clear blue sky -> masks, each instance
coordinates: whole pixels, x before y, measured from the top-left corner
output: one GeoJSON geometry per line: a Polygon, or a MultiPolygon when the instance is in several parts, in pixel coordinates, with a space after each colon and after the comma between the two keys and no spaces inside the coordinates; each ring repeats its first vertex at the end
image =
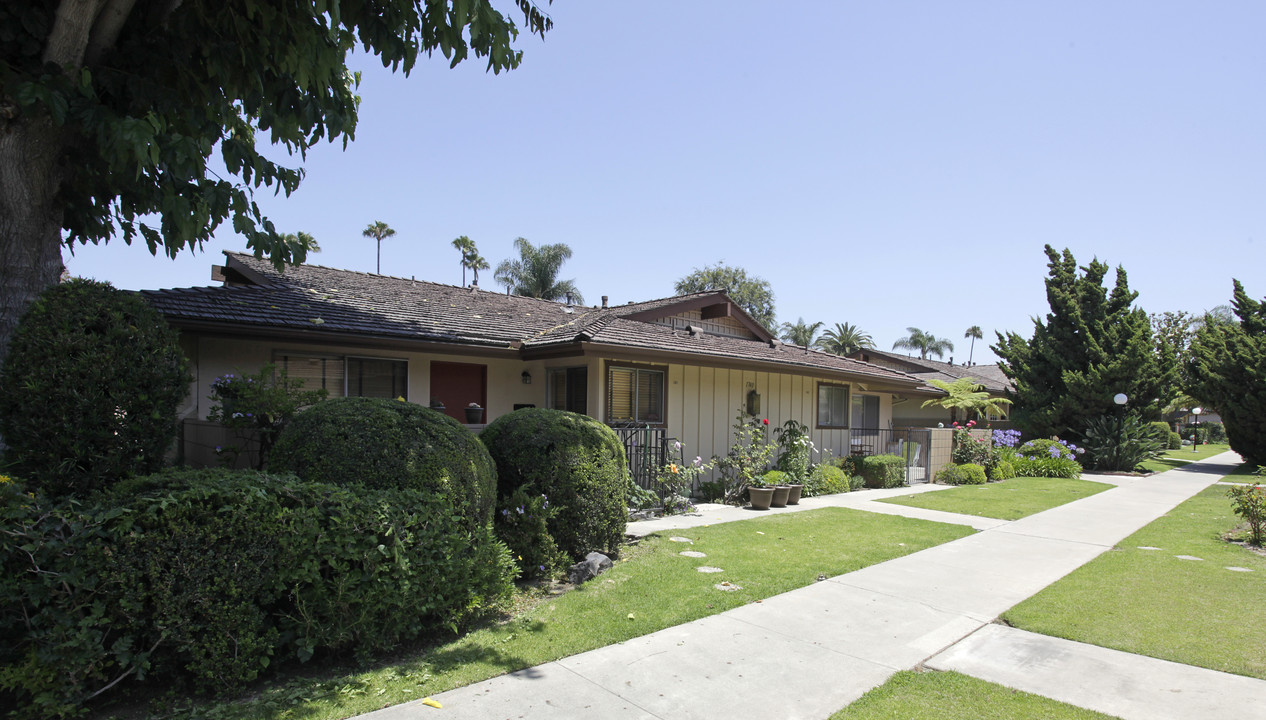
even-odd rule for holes
{"type": "MultiPolygon", "coordinates": [[[[1015,331],[1031,336],[1031,317],[1045,314],[1043,243],[1124,267],[1144,309],[1201,311],[1229,301],[1234,276],[1258,299],[1266,293],[1266,2],[1237,2],[807,2],[708,1],[623,3],[559,0],[549,9],[556,28],[544,39],[522,35],[523,65],[497,77],[472,60],[451,71],[441,57],[421,62],[409,78],[387,72],[371,57],[357,57],[363,101],[356,142],[311,151],[302,188],[288,199],[261,192],[256,198],[281,230],[311,232],[324,248],[313,263],[373,272],[375,245],[360,230],[381,219],[399,232],[382,247],[384,273],[459,285],[462,275],[451,239],[468,234],[493,266],[511,255],[513,238],[569,245],[575,253],[561,275],[576,280],[588,303],[637,301],[672,295],[675,279],[723,259],[771,282],[780,319],[855,323],[886,349],[912,325],[955,342],[957,361],[967,358],[966,327],[1015,331]]],[[[65,257],[71,272],[134,289],[207,285],[221,250],[245,247],[227,223],[202,253],[155,259],[141,246],[83,246],[65,257]]],[[[978,341],[975,360],[995,359],[978,341]]],[[[480,284],[496,290],[489,270],[480,284]]]]}

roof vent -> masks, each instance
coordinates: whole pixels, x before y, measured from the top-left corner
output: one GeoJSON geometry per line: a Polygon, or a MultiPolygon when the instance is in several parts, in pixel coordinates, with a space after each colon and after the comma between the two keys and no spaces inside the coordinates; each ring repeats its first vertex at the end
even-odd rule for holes
{"type": "Polygon", "coordinates": [[[684,328],[692,337],[696,336],[700,333],[699,329],[692,325],[688,325],[684,328]]]}
{"type": "Polygon", "coordinates": [[[608,308],[608,296],[604,295],[601,297],[602,301],[601,307],[604,309],[608,308]]]}

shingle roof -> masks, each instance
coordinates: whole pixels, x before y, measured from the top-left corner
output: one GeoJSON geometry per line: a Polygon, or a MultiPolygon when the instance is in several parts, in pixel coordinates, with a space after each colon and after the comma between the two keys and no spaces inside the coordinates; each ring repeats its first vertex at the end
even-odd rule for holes
{"type": "Polygon", "coordinates": [[[267,262],[242,253],[227,253],[229,270],[260,284],[251,285],[141,291],[152,304],[177,325],[205,323],[462,344],[486,347],[545,349],[565,347],[584,342],[655,352],[687,353],[713,359],[774,364],[852,374],[912,386],[921,382],[906,373],[798,346],[697,333],[627,318],[660,309],[671,315],[673,307],[711,297],[730,302],[722,292],[706,292],[606,308],[587,307],[408,279],[307,265],[293,266],[280,273],[267,262]]]}
{"type": "Polygon", "coordinates": [[[908,366],[907,373],[925,381],[936,379],[950,382],[965,377],[971,377],[991,393],[1001,394],[1004,390],[1012,387],[1010,381],[1005,375],[998,364],[976,365],[958,365],[936,360],[924,359],[873,349],[864,349],[852,355],[863,354],[895,361],[908,366]]]}

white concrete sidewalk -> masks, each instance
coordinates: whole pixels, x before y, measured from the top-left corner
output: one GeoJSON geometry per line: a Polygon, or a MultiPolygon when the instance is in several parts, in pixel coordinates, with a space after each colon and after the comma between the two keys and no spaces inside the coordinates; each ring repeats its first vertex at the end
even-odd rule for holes
{"type": "MultiPolygon", "coordinates": [[[[912,668],[978,632],[1003,611],[1047,586],[1206,487],[1234,465],[1230,452],[1194,466],[1146,478],[1118,479],[1119,487],[1013,522],[997,522],[979,533],[691,623],[437,695],[446,718],[713,718],[733,715],[747,719],[826,718],[899,670],[912,668]]],[[[367,720],[399,720],[429,717],[435,710],[416,702],[361,716],[367,720]]],[[[858,491],[832,504],[878,506],[903,514],[917,509],[880,503],[858,491]]],[[[1251,712],[1224,713],[1226,704],[1182,716],[1190,720],[1251,716],[1251,712]]],[[[1151,666],[1119,663],[1124,679],[1144,685],[1151,666]]],[[[1246,679],[1245,686],[1259,712],[1266,682],[1246,679]]],[[[729,521],[706,508],[694,525],[729,521]]],[[[1170,703],[1167,693],[1152,694],[1157,714],[1170,703]]],[[[670,524],[659,529],[690,533],[670,524]]],[[[1061,699],[1083,705],[1077,696],[1061,699]]],[[[968,524],[980,520],[953,516],[968,524]]]]}

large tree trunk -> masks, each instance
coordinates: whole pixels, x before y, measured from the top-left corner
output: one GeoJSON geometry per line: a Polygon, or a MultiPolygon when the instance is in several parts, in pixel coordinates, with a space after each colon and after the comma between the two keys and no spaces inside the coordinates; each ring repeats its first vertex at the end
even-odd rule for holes
{"type": "Polygon", "coordinates": [[[57,196],[62,178],[60,130],[46,117],[19,116],[10,120],[0,119],[0,364],[6,356],[10,340],[20,319],[30,304],[43,290],[57,282],[63,269],[61,251],[62,208],[57,196]]]}

